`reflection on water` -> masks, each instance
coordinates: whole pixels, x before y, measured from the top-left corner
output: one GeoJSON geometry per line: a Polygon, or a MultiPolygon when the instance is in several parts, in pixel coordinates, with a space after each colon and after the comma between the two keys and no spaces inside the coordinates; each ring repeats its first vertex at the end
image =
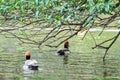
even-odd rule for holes
{"type": "Polygon", "coordinates": [[[24,75],[24,80],[29,80],[30,75],[31,76],[34,76],[38,74],[38,70],[25,70],[23,71],[24,75]]]}
{"type": "Polygon", "coordinates": [[[97,64],[95,69],[98,69],[96,70],[95,71],[96,76],[97,80],[120,80],[120,79],[119,75],[120,77],[119,71],[119,67],[117,61],[113,60],[106,60],[108,61],[104,61],[103,64],[99,64],[99,67],[97,64]]]}
{"type": "MultiPolygon", "coordinates": [[[[103,75],[103,79],[105,80],[108,75],[106,68],[104,66],[103,75]]],[[[104,59],[103,61],[103,65],[105,66],[106,65],[106,61],[104,59]]]]}

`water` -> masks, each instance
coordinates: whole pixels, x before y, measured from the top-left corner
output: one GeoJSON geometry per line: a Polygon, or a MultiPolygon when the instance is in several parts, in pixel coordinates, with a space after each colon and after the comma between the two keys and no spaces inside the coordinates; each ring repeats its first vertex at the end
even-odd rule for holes
{"type": "MultiPolygon", "coordinates": [[[[63,58],[61,57],[55,57],[57,56],[53,53],[48,52],[50,51],[44,51],[44,55],[43,53],[41,57],[33,56],[38,59],[37,60],[39,63],[40,67],[39,71],[23,71],[21,66],[24,62],[23,60],[25,59],[20,58],[16,59],[16,56],[9,56],[10,54],[14,54],[12,53],[1,53],[0,56],[0,79],[5,80],[35,80],[39,79],[48,80],[114,80],[119,80],[120,78],[120,70],[119,65],[120,67],[119,60],[119,56],[117,57],[114,56],[116,55],[111,54],[107,56],[105,64],[103,64],[102,59],[102,55],[93,53],[76,53],[72,54],[69,56],[69,60],[68,64],[63,64],[63,58]],[[94,55],[94,56],[91,55],[95,54],[94,55]],[[9,60],[10,59],[12,60],[9,60]]],[[[19,55],[18,53],[17,55],[19,55]]]]}
{"type": "MultiPolygon", "coordinates": [[[[111,50],[109,51],[107,57],[106,55],[106,60],[103,64],[103,62],[102,58],[104,54],[104,50],[100,50],[96,49],[95,50],[91,50],[89,45],[92,45],[89,43],[90,44],[86,44],[77,39],[74,39],[77,41],[71,41],[70,45],[76,45],[74,46],[70,46],[71,53],[68,58],[68,64],[63,64],[63,57],[59,57],[55,55],[55,52],[58,50],[54,48],[49,48],[37,49],[31,48],[31,51],[32,59],[38,60],[37,61],[39,65],[39,70],[37,71],[32,71],[24,72],[23,68],[22,70],[23,63],[24,65],[25,58],[24,54],[26,50],[27,49],[23,47],[23,48],[22,52],[9,52],[1,51],[0,54],[0,80],[120,80],[120,58],[119,49],[119,45],[113,46],[111,50]],[[77,42],[78,40],[78,44],[77,42]]],[[[118,44],[120,43],[116,43],[114,44],[118,44]]],[[[87,39],[89,40],[88,37],[87,39]]],[[[60,47],[61,49],[61,46],[60,47]]]]}

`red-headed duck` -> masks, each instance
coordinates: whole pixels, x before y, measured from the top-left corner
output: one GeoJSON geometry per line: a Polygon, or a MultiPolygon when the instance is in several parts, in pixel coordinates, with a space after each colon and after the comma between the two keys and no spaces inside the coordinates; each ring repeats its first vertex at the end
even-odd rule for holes
{"type": "Polygon", "coordinates": [[[69,43],[70,42],[66,41],[64,43],[64,48],[59,49],[56,54],[59,56],[64,56],[63,60],[65,65],[66,64],[68,63],[68,55],[71,53],[69,49],[69,43]]]}
{"type": "Polygon", "coordinates": [[[24,62],[23,69],[26,70],[38,70],[38,62],[35,60],[31,60],[31,56],[30,51],[26,51],[25,55],[26,59],[25,64],[24,62]]]}

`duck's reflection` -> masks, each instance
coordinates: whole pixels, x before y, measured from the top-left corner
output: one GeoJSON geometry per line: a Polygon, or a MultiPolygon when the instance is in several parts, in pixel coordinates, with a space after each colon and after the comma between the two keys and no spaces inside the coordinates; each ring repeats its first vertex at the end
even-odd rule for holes
{"type": "Polygon", "coordinates": [[[33,70],[28,70],[30,71],[26,71],[22,72],[24,73],[24,80],[29,80],[29,78],[30,76],[34,76],[38,73],[38,69],[37,71],[33,70]]]}

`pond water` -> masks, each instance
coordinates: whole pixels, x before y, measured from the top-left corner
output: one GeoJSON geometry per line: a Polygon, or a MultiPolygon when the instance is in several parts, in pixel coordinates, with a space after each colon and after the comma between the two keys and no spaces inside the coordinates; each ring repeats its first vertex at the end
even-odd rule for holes
{"type": "MultiPolygon", "coordinates": [[[[36,48],[32,46],[30,48],[23,46],[16,46],[19,47],[24,47],[20,50],[17,50],[16,47],[12,47],[13,51],[9,51],[1,49],[0,56],[0,80],[120,80],[120,58],[119,49],[119,45],[114,45],[107,55],[105,63],[103,64],[102,58],[104,53],[104,50],[97,50],[99,49],[92,50],[90,45],[93,43],[87,44],[86,44],[79,39],[74,38],[75,41],[71,40],[69,41],[71,42],[70,45],[76,45],[73,47],[74,46],[70,46],[71,53],[69,57],[69,61],[68,64],[63,64],[63,57],[56,56],[55,53],[57,49],[55,48],[50,48],[46,47],[39,49],[36,48]],[[24,72],[22,68],[23,65],[25,60],[24,54],[27,49],[31,49],[31,51],[32,59],[36,59],[38,62],[39,66],[39,70],[37,71],[30,71],[30,73],[24,72]],[[18,51],[15,51],[16,50],[18,51]]],[[[119,44],[120,42],[119,41],[114,44],[119,44]]],[[[11,44],[13,45],[17,45],[13,42],[11,44]]],[[[9,45],[7,42],[5,45],[9,45]]],[[[3,45],[2,42],[1,45],[3,45]]],[[[63,45],[59,46],[62,47],[62,46],[63,45]]],[[[87,39],[89,42],[88,38],[87,39]]],[[[8,46],[7,48],[9,48],[8,46]]]]}
{"type": "MultiPolygon", "coordinates": [[[[0,59],[0,79],[3,80],[40,80],[38,79],[45,80],[120,80],[120,58],[118,55],[117,57],[112,54],[108,56],[106,61],[104,65],[102,61],[102,56],[99,54],[91,53],[78,53],[72,52],[75,54],[71,54],[69,57],[69,63],[67,64],[63,64],[63,58],[57,56],[53,54],[55,53],[51,53],[48,51],[43,51],[45,52],[41,55],[43,56],[35,56],[32,58],[36,58],[36,59],[39,63],[39,70],[37,71],[31,71],[25,72],[22,70],[22,66],[24,63],[24,59],[22,58],[17,58],[16,60],[16,56],[12,56],[10,54],[12,53],[4,53],[4,57],[2,52],[0,55],[1,56],[0,59]],[[94,56],[92,55],[94,54],[94,56]]],[[[13,55],[13,53],[11,54],[13,55]]],[[[15,52],[14,54],[16,54],[15,52]]],[[[37,54],[39,54],[38,52],[37,54]]],[[[20,55],[19,57],[21,57],[20,55]]]]}

